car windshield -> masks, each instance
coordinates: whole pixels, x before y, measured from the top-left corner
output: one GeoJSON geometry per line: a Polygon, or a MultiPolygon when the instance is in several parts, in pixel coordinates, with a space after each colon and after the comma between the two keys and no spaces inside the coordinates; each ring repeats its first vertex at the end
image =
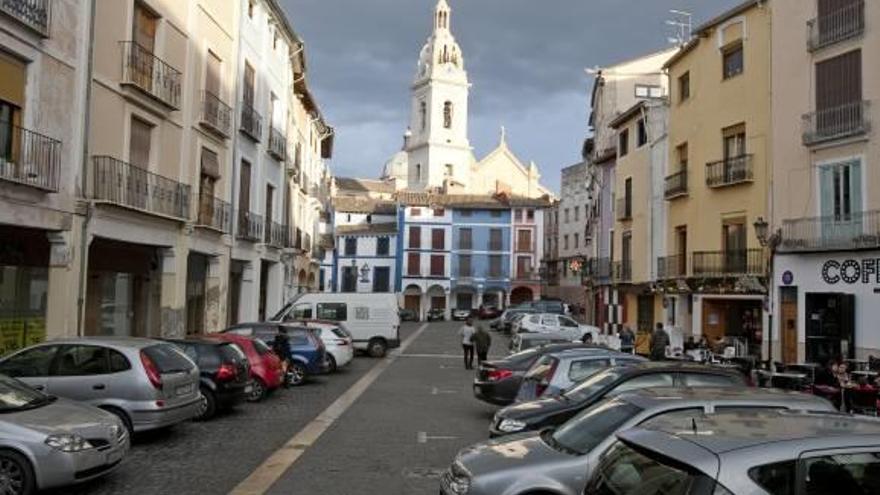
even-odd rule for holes
{"type": "Polygon", "coordinates": [[[588,408],[567,422],[550,434],[551,446],[559,446],[563,450],[571,451],[581,456],[588,453],[611,435],[627,421],[643,410],[627,402],[613,399],[600,402],[588,408]]]}
{"type": "Polygon", "coordinates": [[[593,376],[581,383],[563,393],[562,397],[569,400],[580,402],[585,401],[621,377],[624,371],[620,369],[608,369],[593,376]]]}
{"type": "Polygon", "coordinates": [[[585,492],[598,495],[685,495],[689,493],[695,477],[688,472],[658,461],[619,442],[605,454],[585,492]]]}
{"type": "Polygon", "coordinates": [[[9,412],[40,407],[52,402],[53,398],[32,389],[23,383],[7,376],[0,375],[0,412],[9,412]]]}
{"type": "Polygon", "coordinates": [[[143,353],[147,355],[157,367],[160,373],[172,373],[187,372],[191,370],[195,367],[194,363],[176,346],[169,344],[156,344],[143,349],[143,353]]]}

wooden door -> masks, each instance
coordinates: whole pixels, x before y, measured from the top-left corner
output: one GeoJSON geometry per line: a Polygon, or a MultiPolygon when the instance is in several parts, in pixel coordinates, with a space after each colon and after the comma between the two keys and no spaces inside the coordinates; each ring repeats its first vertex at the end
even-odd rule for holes
{"type": "Polygon", "coordinates": [[[421,295],[404,295],[404,306],[405,308],[416,312],[417,314],[420,313],[420,307],[421,295]]]}
{"type": "Polygon", "coordinates": [[[712,345],[718,337],[724,337],[726,334],[726,320],[727,322],[726,308],[723,302],[719,302],[708,300],[704,300],[702,317],[703,323],[703,334],[712,345]]]}
{"type": "Polygon", "coordinates": [[[792,301],[784,300],[781,305],[781,323],[780,328],[781,334],[780,336],[782,348],[782,359],[784,363],[794,363],[798,362],[798,350],[797,339],[798,335],[797,326],[797,315],[798,311],[797,300],[792,301]]]}

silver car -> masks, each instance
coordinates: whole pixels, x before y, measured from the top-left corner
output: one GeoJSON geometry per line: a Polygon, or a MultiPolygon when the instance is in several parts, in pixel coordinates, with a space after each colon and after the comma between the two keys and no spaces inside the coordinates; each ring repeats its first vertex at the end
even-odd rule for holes
{"type": "Polygon", "coordinates": [[[529,349],[555,343],[559,343],[572,342],[563,335],[551,334],[523,333],[514,335],[509,342],[509,353],[514,354],[529,349]]]}
{"type": "Polygon", "coordinates": [[[199,391],[199,371],[195,364],[174,345],[149,339],[114,337],[57,340],[28,347],[0,360],[0,373],[17,378],[35,389],[52,395],[85,402],[117,415],[131,433],[170,426],[192,418],[196,415],[203,400],[199,391]]]}
{"type": "Polygon", "coordinates": [[[18,380],[0,374],[0,494],[28,495],[40,490],[72,484],[100,477],[117,469],[128,450],[130,438],[121,421],[113,415],[94,407],[37,392],[18,380]]]}
{"type": "Polygon", "coordinates": [[[558,395],[565,390],[606,368],[617,365],[624,365],[647,361],[644,358],[630,354],[625,354],[599,347],[568,349],[545,355],[538,359],[526,373],[515,401],[520,402],[558,395]]]}
{"type": "Polygon", "coordinates": [[[619,495],[639,495],[647,493],[694,495],[771,495],[788,494],[817,495],[864,495],[880,493],[880,422],[873,418],[827,413],[764,411],[730,411],[707,417],[695,417],[688,422],[660,420],[648,427],[621,432],[617,436],[620,441],[603,456],[583,494],[612,493],[619,495]]]}
{"type": "Polygon", "coordinates": [[[475,445],[460,452],[442,480],[442,493],[452,495],[518,495],[538,493],[573,495],[581,493],[591,473],[607,449],[615,442],[614,433],[639,425],[645,425],[661,419],[684,427],[689,425],[692,418],[706,418],[726,410],[791,409],[819,411],[835,411],[830,402],[812,395],[768,389],[730,387],[726,388],[656,388],[624,393],[591,406],[558,428],[518,435],[475,445]]]}

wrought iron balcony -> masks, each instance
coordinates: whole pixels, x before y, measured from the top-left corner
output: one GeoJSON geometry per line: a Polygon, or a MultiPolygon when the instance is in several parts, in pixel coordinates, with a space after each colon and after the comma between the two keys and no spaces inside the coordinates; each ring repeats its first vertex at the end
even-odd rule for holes
{"type": "Polygon", "coordinates": [[[866,134],[871,130],[870,111],[870,101],[858,101],[844,105],[820,110],[802,116],[804,129],[803,134],[803,143],[808,146],[839,139],[866,134]]]}
{"type": "Polygon", "coordinates": [[[92,199],[101,201],[150,213],[185,220],[190,218],[191,191],[190,186],[162,176],[109,156],[95,156],[93,160],[94,165],[92,199]]]}
{"type": "Polygon", "coordinates": [[[688,176],[686,167],[683,167],[680,171],[665,178],[665,184],[664,195],[665,199],[669,200],[688,195],[688,176]]]}
{"type": "Polygon", "coordinates": [[[247,102],[243,102],[241,110],[241,125],[240,130],[252,139],[257,142],[261,141],[262,131],[262,118],[258,112],[247,102]]]}
{"type": "Polygon", "coordinates": [[[172,109],[179,109],[182,79],[182,73],[165,62],[135,42],[131,41],[121,41],[123,57],[122,66],[122,84],[134,86],[149,96],[172,109]]]}
{"type": "Polygon", "coordinates": [[[632,260],[622,260],[613,262],[612,267],[612,275],[614,282],[623,283],[632,282],[632,260]]]}
{"type": "Polygon", "coordinates": [[[624,221],[632,219],[632,196],[625,196],[616,199],[616,217],[618,221],[624,221]]]}
{"type": "Polygon", "coordinates": [[[716,251],[706,251],[694,252],[692,256],[692,263],[693,277],[716,277],[750,275],[764,275],[764,253],[762,249],[748,249],[746,250],[716,251]]]}
{"type": "Polygon", "coordinates": [[[808,50],[812,52],[844,41],[862,35],[865,29],[865,0],[856,0],[835,11],[808,21],[808,50]]]}
{"type": "Polygon", "coordinates": [[[791,252],[802,251],[848,250],[880,247],[880,211],[875,210],[841,215],[784,220],[782,228],[782,241],[779,250],[791,252]]]}
{"type": "Polygon", "coordinates": [[[51,3],[50,0],[0,0],[0,11],[17,20],[27,27],[33,30],[45,38],[49,36],[50,8],[51,3]]]}
{"type": "Polygon", "coordinates": [[[278,222],[270,221],[268,219],[265,221],[264,234],[264,242],[270,246],[278,248],[284,247],[286,238],[287,238],[286,227],[278,222]]]}
{"type": "Polygon", "coordinates": [[[283,132],[273,127],[270,127],[269,134],[268,153],[280,161],[284,161],[286,158],[286,138],[283,132]]]}
{"type": "Polygon", "coordinates": [[[666,280],[678,278],[682,278],[687,276],[687,259],[686,255],[670,255],[672,256],[658,257],[657,262],[657,278],[660,280],[666,280]]]}
{"type": "Polygon", "coordinates": [[[4,121],[0,121],[0,179],[25,185],[49,191],[58,191],[59,185],[61,148],[61,142],[43,135],[4,121]]]}
{"type": "Polygon", "coordinates": [[[753,155],[749,154],[728,158],[718,161],[708,163],[706,171],[706,183],[708,187],[717,188],[752,182],[754,177],[753,170],[753,155]]]}
{"type": "Polygon", "coordinates": [[[586,273],[589,277],[600,280],[606,280],[611,278],[612,274],[612,266],[611,259],[607,257],[595,258],[591,259],[587,262],[586,273]]]}
{"type": "Polygon", "coordinates": [[[238,215],[238,220],[237,237],[240,239],[253,242],[258,242],[263,239],[264,225],[263,216],[247,211],[240,211],[238,215]]]}
{"type": "Polygon", "coordinates": [[[232,209],[230,203],[224,201],[212,196],[204,194],[200,194],[199,199],[198,212],[196,226],[204,227],[227,233],[231,232],[232,222],[232,209]]]}
{"type": "Polygon", "coordinates": [[[232,108],[226,104],[217,96],[207,91],[202,91],[202,103],[200,121],[207,128],[224,137],[229,137],[231,128],[232,112],[232,108]]]}

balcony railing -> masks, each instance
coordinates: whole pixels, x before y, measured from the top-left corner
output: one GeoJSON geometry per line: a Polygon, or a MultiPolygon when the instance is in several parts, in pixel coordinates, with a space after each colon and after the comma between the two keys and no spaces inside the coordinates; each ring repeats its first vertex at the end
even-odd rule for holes
{"type": "Polygon", "coordinates": [[[628,220],[632,219],[632,197],[627,196],[617,199],[616,204],[616,210],[617,220],[622,221],[628,220]]]}
{"type": "Polygon", "coordinates": [[[808,145],[813,145],[828,141],[866,134],[871,129],[870,112],[870,101],[857,101],[848,104],[820,110],[802,116],[804,129],[803,134],[803,144],[808,145]]]}
{"type": "Polygon", "coordinates": [[[232,209],[229,203],[209,195],[202,194],[199,198],[199,206],[196,225],[209,228],[222,232],[227,233],[231,232],[232,209]]]}
{"type": "Polygon", "coordinates": [[[612,274],[612,264],[610,258],[606,257],[601,258],[593,258],[588,261],[586,269],[586,274],[592,278],[602,280],[611,278],[612,274]]]}
{"type": "Polygon", "coordinates": [[[201,123],[210,129],[225,137],[230,135],[232,115],[232,108],[226,104],[217,96],[207,91],[202,91],[201,123]]]}
{"type": "Polygon", "coordinates": [[[846,6],[828,14],[808,21],[808,51],[814,51],[862,35],[865,29],[865,4],[863,0],[851,2],[846,6]]]}
{"type": "Polygon", "coordinates": [[[283,132],[271,126],[269,132],[268,153],[280,161],[286,160],[286,138],[283,132]]]}
{"type": "Polygon", "coordinates": [[[284,246],[286,237],[285,226],[277,222],[266,220],[264,228],[264,243],[265,243],[273,247],[280,248],[284,246]]]}
{"type": "Polygon", "coordinates": [[[613,261],[612,268],[612,274],[614,282],[620,282],[624,283],[632,281],[632,260],[613,261]]]}
{"type": "Polygon", "coordinates": [[[182,73],[154,55],[154,54],[133,41],[122,41],[123,60],[122,84],[135,86],[151,97],[173,109],[178,109],[180,100],[182,79],[182,73]]]}
{"type": "Polygon", "coordinates": [[[50,0],[0,0],[0,11],[6,14],[22,23],[27,27],[34,30],[43,37],[49,37],[50,6],[51,4],[50,0]]]}
{"type": "Polygon", "coordinates": [[[758,275],[763,275],[764,269],[764,254],[762,249],[748,249],[746,250],[724,251],[708,251],[694,252],[692,256],[692,269],[694,277],[721,276],[758,275]]]}
{"type": "Polygon", "coordinates": [[[262,131],[262,118],[258,112],[247,102],[243,102],[241,110],[241,126],[240,130],[245,134],[257,142],[261,141],[262,131]]]}
{"type": "Polygon", "coordinates": [[[264,222],[262,216],[248,211],[240,211],[238,215],[238,219],[237,238],[253,242],[258,242],[263,238],[264,222]]]}
{"type": "Polygon", "coordinates": [[[660,280],[665,280],[686,277],[687,275],[687,259],[686,255],[670,255],[672,256],[658,257],[657,262],[657,278],[660,280]]]}
{"type": "Polygon", "coordinates": [[[740,155],[742,156],[728,158],[720,161],[708,163],[706,171],[706,184],[710,187],[717,188],[752,182],[753,180],[753,154],[740,155]]]}
{"type": "Polygon", "coordinates": [[[782,228],[782,243],[779,251],[805,251],[846,250],[872,248],[880,247],[880,211],[875,210],[842,215],[784,220],[782,228]]]}
{"type": "Polygon", "coordinates": [[[97,156],[93,158],[94,166],[92,198],[98,200],[155,214],[186,220],[190,218],[190,209],[191,191],[190,186],[162,176],[109,156],[97,156]]]}
{"type": "Polygon", "coordinates": [[[0,121],[0,179],[30,186],[49,191],[58,191],[59,185],[61,146],[61,142],[43,135],[4,121],[0,121]]]}
{"type": "Polygon", "coordinates": [[[670,200],[679,197],[684,196],[688,194],[688,176],[686,168],[682,168],[682,170],[665,178],[665,184],[664,195],[665,199],[670,200]]]}

